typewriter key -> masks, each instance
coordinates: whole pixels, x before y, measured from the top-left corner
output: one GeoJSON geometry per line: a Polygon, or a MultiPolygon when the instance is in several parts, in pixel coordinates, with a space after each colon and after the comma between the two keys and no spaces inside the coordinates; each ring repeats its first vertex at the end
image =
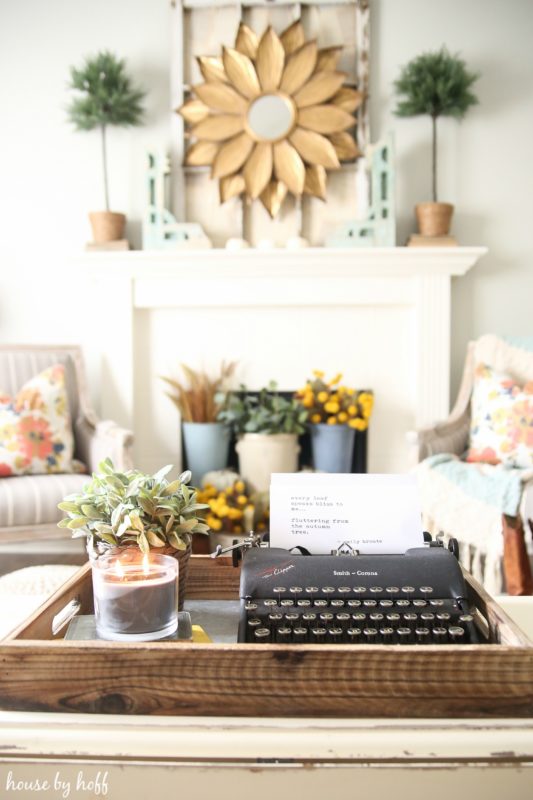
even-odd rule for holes
{"type": "Polygon", "coordinates": [[[253,618],[248,619],[247,624],[249,628],[254,628],[261,627],[263,624],[261,619],[255,617],[251,617],[253,618]]]}
{"type": "Polygon", "coordinates": [[[273,612],[268,615],[268,617],[269,621],[274,623],[279,622],[283,619],[283,615],[281,613],[277,612],[273,612]]]}
{"type": "Polygon", "coordinates": [[[345,601],[341,599],[335,598],[333,598],[330,603],[330,606],[335,608],[344,607],[345,603],[345,601]]]}
{"type": "Polygon", "coordinates": [[[367,643],[375,643],[377,640],[377,636],[378,632],[376,628],[363,628],[363,634],[365,638],[367,643]]]}
{"type": "Polygon", "coordinates": [[[317,618],[317,614],[310,612],[302,614],[302,620],[308,623],[315,622],[317,618]]]}
{"type": "Polygon", "coordinates": [[[268,607],[277,606],[277,600],[272,598],[268,598],[263,601],[263,606],[268,607]]]}
{"type": "Polygon", "coordinates": [[[387,621],[392,622],[399,622],[401,618],[400,614],[393,612],[391,613],[387,613],[386,616],[387,621]]]}
{"type": "Polygon", "coordinates": [[[263,627],[254,629],[254,640],[258,642],[267,642],[270,638],[270,629],[263,627]]]}
{"type": "Polygon", "coordinates": [[[275,630],[276,641],[279,643],[290,642],[292,631],[291,627],[285,626],[280,627],[275,630]]]}
{"type": "Polygon", "coordinates": [[[450,639],[453,643],[460,643],[464,641],[465,637],[465,632],[463,628],[458,626],[449,626],[448,632],[450,639]]]}
{"type": "Polygon", "coordinates": [[[286,592],[286,588],[284,587],[279,586],[273,588],[273,592],[278,595],[284,594],[286,592]]]}
{"type": "Polygon", "coordinates": [[[418,598],[414,598],[416,599],[413,599],[412,604],[414,607],[424,607],[427,605],[427,601],[423,599],[418,598]]]}
{"type": "Polygon", "coordinates": [[[410,641],[412,632],[411,628],[407,627],[398,627],[396,631],[398,638],[398,642],[401,644],[406,644],[410,641]]]}
{"type": "Polygon", "coordinates": [[[414,593],[415,589],[414,587],[410,586],[404,586],[402,587],[401,588],[401,592],[404,594],[410,595],[414,593]]]}
{"type": "Polygon", "coordinates": [[[390,587],[386,587],[386,592],[391,595],[394,595],[399,593],[399,587],[393,586],[388,586],[390,587]]]}
{"type": "Polygon", "coordinates": [[[314,595],[315,594],[318,592],[318,587],[313,586],[309,586],[305,588],[305,592],[308,594],[314,595]]]}
{"type": "Polygon", "coordinates": [[[356,621],[357,622],[364,622],[366,619],[366,614],[360,612],[352,614],[352,620],[356,621]]]}
{"type": "Polygon", "coordinates": [[[380,629],[380,634],[382,638],[383,643],[391,643],[393,638],[394,630],[392,627],[385,627],[380,629]]]}
{"type": "Polygon", "coordinates": [[[294,601],[295,600],[286,598],[287,599],[281,599],[280,604],[281,607],[290,607],[294,606],[294,601]]]}
{"type": "Polygon", "coordinates": [[[406,621],[413,622],[417,620],[418,618],[417,614],[413,613],[405,613],[402,618],[406,621]]]}
{"type": "Polygon", "coordinates": [[[327,633],[326,628],[321,627],[311,628],[311,642],[320,644],[324,642],[326,638],[327,633]]]}
{"type": "Polygon", "coordinates": [[[420,589],[421,594],[424,596],[428,595],[433,593],[433,587],[429,586],[421,586],[420,589]]]}
{"type": "Polygon", "coordinates": [[[289,588],[289,592],[293,594],[301,594],[303,590],[302,587],[297,586],[293,586],[289,588]]]}
{"type": "Polygon", "coordinates": [[[472,615],[468,614],[461,614],[459,618],[459,622],[464,623],[470,623],[474,621],[474,619],[472,615]]]}
{"type": "Polygon", "coordinates": [[[340,594],[346,594],[351,592],[351,587],[343,586],[339,587],[338,586],[337,592],[340,594]]]}
{"type": "Polygon", "coordinates": [[[369,591],[374,594],[377,593],[381,593],[383,590],[383,588],[379,586],[372,586],[374,587],[370,587],[369,591]]]}
{"type": "Polygon", "coordinates": [[[406,599],[399,599],[395,602],[397,607],[405,608],[410,606],[410,601],[406,599]]]}
{"type": "Polygon", "coordinates": [[[324,608],[328,606],[328,601],[325,599],[317,599],[313,602],[314,607],[320,608],[324,608]]]}
{"type": "Polygon", "coordinates": [[[258,606],[257,603],[250,602],[246,602],[248,603],[245,603],[245,610],[248,611],[253,611],[257,610],[258,606]]]}
{"type": "Polygon", "coordinates": [[[429,612],[425,612],[421,614],[420,615],[420,619],[424,621],[424,622],[429,621],[431,621],[435,619],[435,615],[433,613],[429,612]]]}
{"type": "Polygon", "coordinates": [[[366,592],[366,588],[361,586],[355,586],[353,590],[355,594],[363,594],[366,592]]]}
{"type": "Polygon", "coordinates": [[[293,628],[293,641],[300,643],[307,641],[308,632],[308,628],[298,626],[298,627],[293,628]]]}
{"type": "Polygon", "coordinates": [[[389,608],[393,606],[393,601],[389,599],[384,599],[379,601],[379,606],[383,608],[389,608]]]}
{"type": "Polygon", "coordinates": [[[369,615],[369,619],[374,622],[379,621],[383,621],[384,617],[385,616],[381,613],[372,613],[369,615]]]}
{"type": "Polygon", "coordinates": [[[329,642],[336,643],[340,642],[342,637],[343,631],[341,627],[333,627],[328,629],[327,637],[329,642]]]}
{"type": "Polygon", "coordinates": [[[336,592],[335,587],[330,586],[326,586],[321,588],[322,593],[328,597],[336,592]]]}
{"type": "Polygon", "coordinates": [[[452,618],[451,617],[450,613],[446,612],[441,612],[436,614],[436,618],[441,621],[448,621],[452,618]]]}
{"type": "Polygon", "coordinates": [[[362,632],[360,628],[355,627],[351,627],[346,630],[346,635],[348,642],[352,643],[356,643],[361,641],[361,636],[362,632]]]}
{"type": "Polygon", "coordinates": [[[445,643],[447,639],[447,629],[441,626],[433,628],[432,632],[435,643],[445,643]]]}
{"type": "Polygon", "coordinates": [[[303,608],[309,608],[311,605],[311,600],[307,599],[298,599],[297,602],[297,606],[303,608]]]}
{"type": "Polygon", "coordinates": [[[361,600],[357,599],[351,599],[347,600],[346,605],[351,608],[358,607],[362,606],[361,605],[361,600]]]}
{"type": "Polygon", "coordinates": [[[351,615],[345,612],[342,612],[335,614],[335,620],[338,624],[345,625],[351,621],[351,615]]]}
{"type": "Polygon", "coordinates": [[[364,599],[363,602],[363,606],[371,608],[372,607],[376,607],[377,605],[377,601],[373,599],[364,599]]]}
{"type": "Polygon", "coordinates": [[[427,627],[419,627],[415,629],[416,638],[417,643],[427,643],[429,639],[430,632],[427,627]]]}
{"type": "Polygon", "coordinates": [[[444,601],[441,599],[430,599],[429,602],[430,606],[436,607],[440,607],[444,605],[444,601]]]}
{"type": "Polygon", "coordinates": [[[324,613],[320,613],[319,618],[322,622],[330,622],[332,621],[334,617],[333,613],[326,612],[324,613]]]}
{"type": "Polygon", "coordinates": [[[287,622],[293,623],[299,620],[300,619],[300,615],[298,613],[294,612],[289,612],[284,615],[284,620],[287,622]]]}

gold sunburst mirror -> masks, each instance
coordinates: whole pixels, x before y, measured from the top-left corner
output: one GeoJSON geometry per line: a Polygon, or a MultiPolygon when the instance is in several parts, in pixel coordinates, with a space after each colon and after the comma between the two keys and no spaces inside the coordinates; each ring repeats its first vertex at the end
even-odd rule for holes
{"type": "Polygon", "coordinates": [[[277,215],[288,192],[298,197],[305,193],[325,200],[327,170],[338,169],[341,161],[356,159],[360,153],[350,129],[357,123],[353,114],[363,101],[363,93],[344,85],[346,74],[336,70],[342,47],[318,48],[315,40],[306,41],[303,27],[298,19],[279,36],[269,26],[260,39],[244,22],[239,27],[234,48],[223,48],[221,57],[198,57],[198,63],[205,82],[191,88],[194,96],[178,110],[189,126],[188,134],[196,140],[187,151],[185,164],[197,166],[211,166],[211,176],[219,181],[221,203],[242,194],[253,200],[259,198],[272,217],[277,215]]]}

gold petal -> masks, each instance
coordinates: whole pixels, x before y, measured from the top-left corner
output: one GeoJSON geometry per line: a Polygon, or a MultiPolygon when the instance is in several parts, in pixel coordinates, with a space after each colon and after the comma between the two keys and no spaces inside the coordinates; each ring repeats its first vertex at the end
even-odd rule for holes
{"type": "Polygon", "coordinates": [[[357,109],[363,102],[365,96],[363,92],[347,87],[342,87],[330,100],[331,103],[342,108],[346,111],[351,113],[357,109]]]}
{"type": "Polygon", "coordinates": [[[281,34],[280,39],[286,54],[289,55],[301,47],[305,42],[305,33],[300,20],[296,20],[281,34]]]}
{"type": "Polygon", "coordinates": [[[235,44],[235,49],[252,60],[256,57],[259,41],[257,34],[249,27],[244,23],[240,22],[235,44]]]}
{"type": "Polygon", "coordinates": [[[342,51],[342,47],[338,46],[330,47],[319,50],[316,65],[316,71],[335,71],[337,66],[338,61],[342,51]]]}
{"type": "Polygon", "coordinates": [[[219,190],[220,202],[223,203],[234,197],[238,196],[244,192],[245,188],[245,184],[243,176],[239,174],[223,177],[219,182],[219,190]]]}
{"type": "Polygon", "coordinates": [[[361,156],[362,154],[352,136],[346,132],[340,132],[336,133],[333,133],[329,138],[335,149],[337,155],[340,161],[343,161],[355,159],[361,156]]]}
{"type": "Polygon", "coordinates": [[[209,108],[200,99],[191,99],[176,110],[189,124],[196,124],[209,115],[209,108]]]}
{"type": "Polygon", "coordinates": [[[264,190],[272,177],[272,168],[273,164],[272,151],[272,145],[268,143],[258,143],[256,147],[246,163],[243,172],[247,193],[252,199],[256,199],[264,190]]]}
{"type": "Polygon", "coordinates": [[[210,108],[233,114],[245,114],[249,103],[231,87],[225,84],[219,83],[205,83],[194,86],[193,90],[198,97],[210,108]]]}
{"type": "Polygon", "coordinates": [[[254,66],[250,58],[244,55],[237,50],[229,48],[223,48],[223,60],[225,71],[230,81],[241,94],[250,99],[257,97],[260,93],[260,86],[254,66]]]}
{"type": "Polygon", "coordinates": [[[222,145],[219,150],[213,163],[212,178],[220,178],[237,172],[246,161],[253,147],[254,143],[252,139],[244,132],[222,145]]]}
{"type": "Polygon", "coordinates": [[[212,164],[220,146],[212,142],[200,141],[192,145],[186,153],[185,162],[186,165],[199,166],[207,166],[212,164]]]}
{"type": "Polygon", "coordinates": [[[278,214],[282,204],[287,194],[287,187],[280,181],[272,180],[262,193],[260,197],[262,203],[272,218],[274,218],[278,214]]]}
{"type": "Polygon", "coordinates": [[[280,86],[281,90],[291,95],[298,91],[306,82],[312,74],[315,68],[317,53],[317,49],[316,42],[311,41],[292,54],[288,60],[282,78],[280,86]]]}
{"type": "Polygon", "coordinates": [[[310,106],[300,110],[298,116],[298,124],[305,128],[311,129],[319,133],[329,134],[342,131],[355,125],[356,121],[354,117],[339,107],[327,104],[322,105],[310,106]]]}
{"type": "Polygon", "coordinates": [[[314,74],[310,79],[295,95],[293,99],[298,107],[304,107],[317,104],[329,99],[338,91],[346,77],[344,73],[322,71],[314,74]]]}
{"type": "Polygon", "coordinates": [[[285,140],[274,145],[274,166],[276,177],[283,182],[292,193],[296,195],[302,195],[305,179],[305,166],[296,149],[285,140]]]}
{"type": "Polygon", "coordinates": [[[256,63],[256,67],[257,73],[262,90],[266,92],[275,91],[279,87],[285,60],[285,52],[280,40],[270,25],[261,38],[257,52],[256,63]]]}
{"type": "Polygon", "coordinates": [[[309,164],[321,165],[330,169],[338,168],[340,164],[333,146],[331,142],[323,136],[317,133],[298,127],[292,133],[289,140],[294,146],[302,158],[309,164]]]}
{"type": "Polygon", "coordinates": [[[196,125],[191,130],[191,134],[197,138],[212,141],[224,141],[234,136],[244,130],[243,118],[235,115],[224,115],[211,115],[196,125]]]}
{"type": "Polygon", "coordinates": [[[227,82],[227,77],[224,70],[222,59],[218,57],[204,56],[199,56],[197,59],[203,78],[208,82],[227,82]]]}
{"type": "Polygon", "coordinates": [[[306,168],[306,171],[304,187],[304,193],[318,198],[322,200],[326,200],[326,185],[327,177],[325,167],[318,165],[311,165],[306,168]]]}

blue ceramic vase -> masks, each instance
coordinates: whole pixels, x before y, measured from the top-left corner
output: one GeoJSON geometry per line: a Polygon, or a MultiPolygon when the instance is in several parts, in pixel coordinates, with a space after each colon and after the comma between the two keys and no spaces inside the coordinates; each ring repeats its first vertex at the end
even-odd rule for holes
{"type": "Polygon", "coordinates": [[[355,436],[355,430],[345,425],[329,425],[324,423],[310,425],[312,451],[314,468],[319,472],[340,473],[351,473],[352,465],[355,436]]]}
{"type": "Polygon", "coordinates": [[[192,474],[191,485],[200,486],[202,477],[211,470],[223,470],[227,465],[229,451],[230,431],[226,425],[217,422],[212,423],[182,422],[183,443],[188,467],[192,474]]]}

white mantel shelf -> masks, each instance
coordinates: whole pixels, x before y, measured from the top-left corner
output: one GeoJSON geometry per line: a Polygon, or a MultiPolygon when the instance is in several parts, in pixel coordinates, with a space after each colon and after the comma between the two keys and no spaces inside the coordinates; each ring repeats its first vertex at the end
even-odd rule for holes
{"type": "MultiPolygon", "coordinates": [[[[133,428],[152,425],[157,398],[152,397],[150,411],[143,396],[139,348],[155,347],[148,362],[152,370],[182,323],[195,333],[189,339],[188,355],[200,364],[207,350],[221,361],[229,354],[220,341],[220,324],[233,331],[230,346],[233,359],[252,365],[252,383],[284,375],[280,380],[290,386],[300,381],[301,361],[320,351],[322,368],[330,369],[356,362],[365,385],[372,385],[376,393],[376,432],[370,440],[371,467],[376,471],[400,471],[404,463],[399,425],[392,431],[387,421],[401,417],[409,428],[424,426],[445,418],[449,409],[451,294],[452,278],[461,279],[488,250],[484,247],[396,248],[307,249],[181,249],[174,251],[107,251],[86,253],[75,259],[96,286],[96,298],[103,318],[111,319],[120,336],[104,336],[99,348],[103,358],[102,414],[133,428]],[[168,323],[169,314],[176,315],[166,338],[157,345],[141,340],[140,326],[148,322],[136,312],[144,312],[168,323]],[[275,325],[284,343],[276,349],[264,326],[275,325]],[[323,330],[340,331],[343,324],[343,339],[324,339],[323,330]],[[320,327],[314,323],[318,308],[320,327]],[[361,368],[362,346],[365,366],[361,368]]],[[[172,424],[170,417],[159,431],[159,441],[163,441],[162,429],[172,424]]],[[[157,441],[155,427],[147,442],[157,441]]],[[[140,450],[148,448],[140,434],[140,450]]],[[[158,407],[156,414],[160,418],[166,410],[158,407]]],[[[152,385],[161,371],[150,378],[152,385]]]]}

